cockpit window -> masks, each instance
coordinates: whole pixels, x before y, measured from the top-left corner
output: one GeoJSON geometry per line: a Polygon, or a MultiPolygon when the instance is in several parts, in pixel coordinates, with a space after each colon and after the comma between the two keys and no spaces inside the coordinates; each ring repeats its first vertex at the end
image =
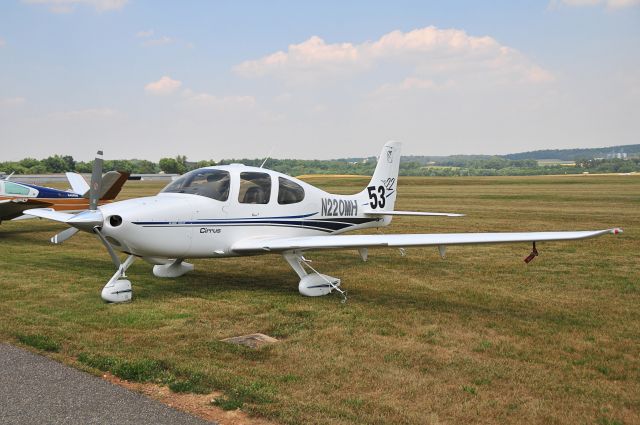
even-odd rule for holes
{"type": "Polygon", "coordinates": [[[214,169],[197,169],[183,175],[172,182],[161,191],[161,193],[182,193],[193,194],[208,197],[220,201],[225,201],[229,198],[230,180],[230,174],[226,171],[214,169]]]}
{"type": "Polygon", "coordinates": [[[279,176],[279,181],[278,204],[291,204],[300,202],[304,199],[305,193],[303,188],[298,184],[290,180],[280,177],[279,176]]]}
{"type": "Polygon", "coordinates": [[[242,172],[240,175],[240,188],[238,200],[242,203],[253,204],[265,204],[269,203],[271,188],[271,179],[269,174],[257,172],[242,172]]]}
{"type": "Polygon", "coordinates": [[[28,195],[30,191],[28,187],[27,187],[10,182],[4,182],[5,189],[5,193],[8,195],[28,195]]]}

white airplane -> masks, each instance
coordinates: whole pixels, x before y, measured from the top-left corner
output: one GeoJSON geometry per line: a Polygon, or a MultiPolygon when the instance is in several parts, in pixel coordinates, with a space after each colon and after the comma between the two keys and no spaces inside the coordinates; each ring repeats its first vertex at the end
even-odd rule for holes
{"type": "MultiPolygon", "coordinates": [[[[102,298],[109,302],[127,302],[132,298],[131,283],[124,274],[137,257],[154,264],[153,272],[156,277],[178,277],[194,269],[193,265],[185,262],[186,258],[218,258],[280,253],[300,278],[298,290],[304,296],[324,296],[335,290],[346,299],[340,279],[319,273],[302,254],[309,250],[322,249],[357,249],[366,262],[369,247],[395,247],[436,246],[443,257],[447,245],[518,242],[533,242],[533,251],[525,261],[530,262],[537,254],[535,242],[581,239],[622,232],[618,228],[590,231],[488,233],[339,235],[344,232],[389,225],[393,216],[460,216],[460,214],[395,211],[401,143],[389,142],[384,145],[371,181],[363,191],[354,195],[339,195],[331,194],[302,181],[275,171],[236,164],[201,168],[184,174],[164,188],[158,195],[120,201],[98,207],[93,201],[90,210],[73,215],[45,209],[30,209],[26,214],[62,222],[72,227],[51,238],[53,243],[61,243],[79,230],[95,233],[109,253],[117,270],[102,290],[102,298]],[[128,254],[122,263],[116,251],[128,254]]],[[[94,163],[90,198],[95,200],[100,183],[102,158],[98,156],[94,163]]]]}

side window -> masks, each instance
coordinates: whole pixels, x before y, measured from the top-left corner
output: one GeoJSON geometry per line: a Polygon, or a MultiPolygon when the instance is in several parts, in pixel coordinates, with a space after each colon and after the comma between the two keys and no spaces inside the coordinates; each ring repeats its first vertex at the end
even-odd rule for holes
{"type": "Polygon", "coordinates": [[[298,184],[285,178],[279,177],[278,204],[291,204],[300,202],[304,199],[305,193],[303,188],[298,184]]]}
{"type": "Polygon", "coordinates": [[[5,193],[11,195],[28,195],[30,191],[31,190],[27,187],[23,186],[10,182],[4,182],[5,188],[5,193]]]}
{"type": "Polygon", "coordinates": [[[240,175],[240,179],[239,202],[250,204],[266,204],[269,202],[271,189],[271,179],[269,174],[257,172],[242,172],[240,175]]]}

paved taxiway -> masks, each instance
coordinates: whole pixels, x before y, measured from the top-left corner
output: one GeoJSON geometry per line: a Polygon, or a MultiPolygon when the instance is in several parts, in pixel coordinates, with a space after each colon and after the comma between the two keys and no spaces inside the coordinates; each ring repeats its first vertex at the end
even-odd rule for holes
{"type": "Polygon", "coordinates": [[[0,344],[0,424],[95,424],[116,423],[120,425],[131,424],[168,424],[203,425],[210,423],[177,411],[144,396],[109,383],[99,378],[21,349],[5,344],[0,344]]]}

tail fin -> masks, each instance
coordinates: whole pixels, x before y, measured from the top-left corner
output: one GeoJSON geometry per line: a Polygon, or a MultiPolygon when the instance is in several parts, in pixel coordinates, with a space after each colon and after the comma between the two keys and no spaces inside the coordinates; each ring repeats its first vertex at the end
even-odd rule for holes
{"type": "Polygon", "coordinates": [[[401,153],[401,142],[389,141],[383,147],[370,183],[362,193],[369,201],[368,209],[375,211],[393,211],[397,193],[397,182],[398,178],[401,153]]]}
{"type": "Polygon", "coordinates": [[[84,178],[80,174],[69,172],[65,173],[68,180],[74,193],[75,193],[81,196],[88,196],[89,186],[84,178]]]}
{"type": "Polygon", "coordinates": [[[122,187],[127,180],[130,174],[129,172],[119,171],[111,171],[107,173],[103,176],[100,200],[113,200],[119,193],[122,187]]]}

